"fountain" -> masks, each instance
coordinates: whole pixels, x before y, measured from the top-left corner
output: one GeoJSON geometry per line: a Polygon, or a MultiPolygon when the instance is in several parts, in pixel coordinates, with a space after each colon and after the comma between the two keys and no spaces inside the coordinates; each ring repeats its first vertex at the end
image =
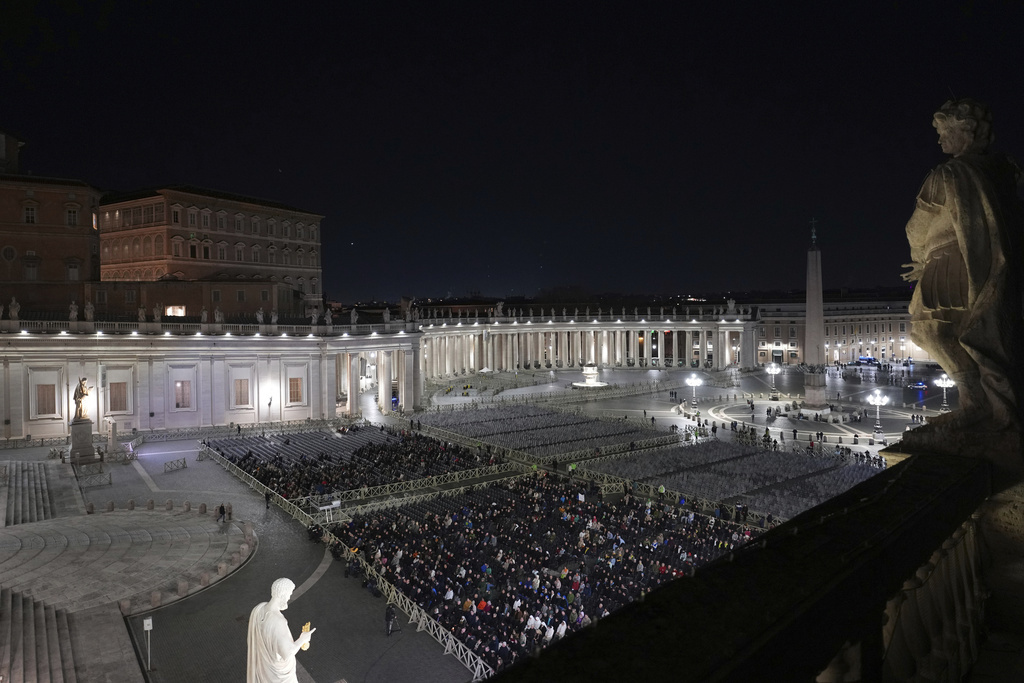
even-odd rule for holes
{"type": "Polygon", "coordinates": [[[609,383],[598,381],[598,369],[596,365],[591,363],[582,367],[584,378],[584,382],[574,382],[573,387],[590,388],[596,388],[608,386],[609,383]]]}

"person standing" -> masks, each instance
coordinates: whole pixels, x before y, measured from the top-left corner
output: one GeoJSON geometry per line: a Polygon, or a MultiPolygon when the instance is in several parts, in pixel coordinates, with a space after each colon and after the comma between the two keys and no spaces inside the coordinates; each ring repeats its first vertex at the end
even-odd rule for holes
{"type": "Polygon", "coordinates": [[[223,503],[218,507],[218,515],[217,522],[226,521],[226,509],[223,503]]]}
{"type": "Polygon", "coordinates": [[[388,604],[385,614],[385,634],[390,637],[394,629],[396,620],[397,614],[394,604],[388,604]]]}

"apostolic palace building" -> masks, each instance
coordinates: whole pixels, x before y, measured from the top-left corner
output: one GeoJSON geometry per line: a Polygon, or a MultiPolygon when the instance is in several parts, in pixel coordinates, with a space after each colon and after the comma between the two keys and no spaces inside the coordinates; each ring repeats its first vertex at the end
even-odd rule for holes
{"type": "MultiPolygon", "coordinates": [[[[381,410],[412,410],[422,404],[426,380],[454,381],[481,372],[579,368],[585,364],[636,369],[741,369],[767,363],[800,364],[804,357],[804,304],[791,302],[689,301],[672,305],[518,304],[490,301],[426,304],[406,300],[392,307],[354,308],[325,304],[321,272],[322,216],[281,203],[187,186],[168,186],[108,195],[82,181],[21,174],[18,163],[20,140],[0,132],[0,264],[5,290],[0,290],[0,341],[3,345],[0,397],[4,439],[30,439],[67,436],[73,408],[72,391],[82,376],[96,388],[88,397],[97,430],[113,422],[120,431],[173,429],[319,419],[358,413],[358,392],[375,386],[381,410]]],[[[881,361],[928,360],[910,340],[907,301],[826,301],[824,308],[826,359],[844,364],[867,356],[881,361]]]]}

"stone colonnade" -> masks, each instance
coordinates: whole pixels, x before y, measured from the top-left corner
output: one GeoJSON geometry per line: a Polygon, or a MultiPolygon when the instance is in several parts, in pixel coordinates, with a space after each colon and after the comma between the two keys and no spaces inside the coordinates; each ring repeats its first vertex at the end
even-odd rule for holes
{"type": "Polygon", "coordinates": [[[495,371],[578,367],[588,364],[611,367],[664,368],[689,367],[695,362],[701,367],[720,369],[735,365],[748,366],[753,359],[753,332],[742,324],[696,323],[653,326],[610,322],[590,324],[549,324],[545,323],[423,326],[420,363],[425,377],[442,379],[472,374],[486,368],[495,371]]]}

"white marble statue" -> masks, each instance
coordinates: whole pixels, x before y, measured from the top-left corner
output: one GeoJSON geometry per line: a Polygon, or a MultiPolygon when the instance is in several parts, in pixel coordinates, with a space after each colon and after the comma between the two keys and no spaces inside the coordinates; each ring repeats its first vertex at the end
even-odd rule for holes
{"type": "Polygon", "coordinates": [[[256,312],[255,315],[257,323],[261,325],[264,323],[264,313],[262,307],[259,307],[256,312]]]}
{"type": "Polygon", "coordinates": [[[207,323],[208,321],[208,312],[205,306],[203,306],[200,313],[201,323],[207,323]]]}
{"type": "Polygon", "coordinates": [[[355,325],[358,320],[358,315],[357,311],[355,307],[350,310],[350,324],[355,325]]]}
{"type": "Polygon", "coordinates": [[[137,318],[138,322],[146,322],[146,312],[144,307],[140,305],[137,312],[137,318]]]}
{"type": "Polygon", "coordinates": [[[325,324],[329,326],[333,325],[333,321],[332,310],[330,307],[326,307],[324,314],[324,320],[325,324]]]}
{"type": "Polygon", "coordinates": [[[153,316],[154,322],[161,322],[161,306],[158,302],[153,308],[153,316]]]}
{"type": "Polygon", "coordinates": [[[318,317],[318,311],[314,309],[310,313],[311,318],[310,323],[310,324],[314,326],[317,324],[318,317]]]}
{"type": "Polygon", "coordinates": [[[387,323],[390,322],[390,311],[387,307],[383,311],[383,322],[387,323]]]}
{"type": "Polygon", "coordinates": [[[286,608],[296,585],[288,578],[279,578],[272,584],[270,601],[258,604],[250,613],[247,642],[248,648],[246,683],[297,683],[295,655],[311,638],[316,629],[303,630],[297,639],[293,639],[287,621],[281,612],[286,608]]]}
{"type": "Polygon", "coordinates": [[[11,320],[18,320],[20,312],[20,305],[13,295],[9,305],[9,316],[11,320]]]}
{"type": "Polygon", "coordinates": [[[276,325],[278,321],[278,312],[274,308],[271,312],[271,324],[276,325]]]}
{"type": "Polygon", "coordinates": [[[94,320],[94,306],[91,300],[85,304],[84,311],[85,320],[90,322],[94,320]]]}
{"type": "Polygon", "coordinates": [[[224,317],[223,312],[217,307],[215,307],[214,314],[214,319],[215,323],[224,323],[224,317]]]}
{"type": "Polygon", "coordinates": [[[69,306],[69,321],[74,322],[78,321],[78,307],[77,303],[73,300],[69,306]]]}

